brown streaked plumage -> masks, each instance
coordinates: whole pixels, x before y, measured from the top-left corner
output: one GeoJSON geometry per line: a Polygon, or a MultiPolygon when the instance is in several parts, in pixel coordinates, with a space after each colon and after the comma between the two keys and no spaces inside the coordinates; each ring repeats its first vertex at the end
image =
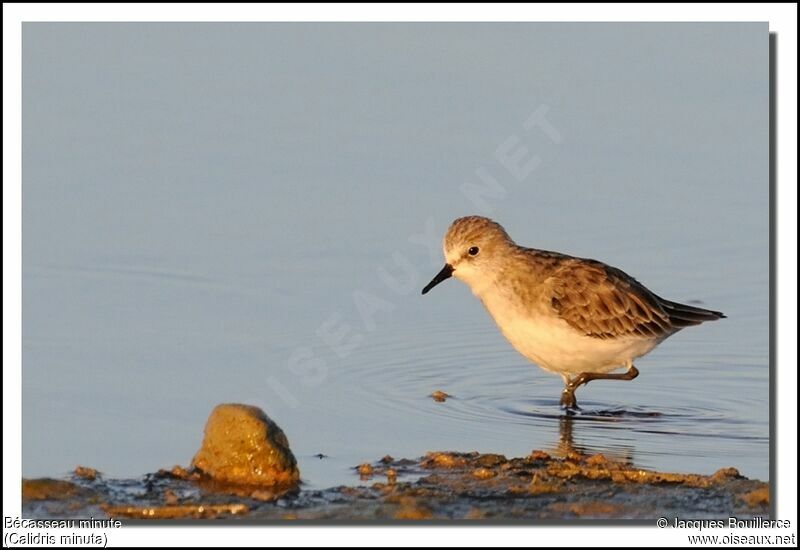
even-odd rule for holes
{"type": "Polygon", "coordinates": [[[423,290],[423,294],[451,275],[464,281],[482,302],[510,343],[521,353],[544,369],[561,375],[566,383],[561,402],[568,408],[577,408],[574,392],[577,387],[595,379],[633,379],[639,374],[632,361],[646,354],[666,338],[683,328],[724,317],[722,313],[666,300],[653,293],[631,276],[616,268],[598,261],[518,246],[500,225],[489,219],[477,215],[456,219],[446,233],[443,244],[446,261],[445,267],[423,290]],[[611,373],[620,368],[627,368],[625,373],[611,373]]]}

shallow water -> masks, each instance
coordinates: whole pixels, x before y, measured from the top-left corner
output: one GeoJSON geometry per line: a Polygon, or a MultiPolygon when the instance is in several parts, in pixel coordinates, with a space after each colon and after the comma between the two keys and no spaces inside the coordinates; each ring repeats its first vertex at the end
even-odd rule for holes
{"type": "Polygon", "coordinates": [[[733,465],[750,477],[768,479],[768,277],[766,25],[620,27],[613,25],[439,27],[230,26],[136,27],[26,25],[24,33],[23,238],[23,474],[30,477],[65,473],[81,463],[122,478],[188,462],[201,441],[204,420],[216,403],[234,401],[261,406],[285,429],[310,488],[358,482],[351,466],[383,456],[414,457],[433,449],[524,455],[536,448],[563,452],[571,446],[630,459],[643,467],[702,474],[733,465]],[[566,420],[557,406],[562,381],[527,362],[505,342],[478,301],[458,281],[447,281],[423,297],[418,291],[442,267],[438,242],[451,218],[469,213],[491,214],[521,243],[604,260],[625,270],[667,298],[725,311],[729,318],[678,333],[637,363],[641,375],[632,382],[596,381],[576,392],[584,412],[566,420]],[[497,161],[494,150],[514,135],[541,158],[533,174],[519,180],[497,161]],[[476,202],[461,190],[464,182],[478,183],[487,172],[502,184],[506,193],[476,202]],[[523,128],[525,120],[543,104],[562,141],[523,128]],[[453,396],[441,404],[428,397],[438,389],[453,396]]]}

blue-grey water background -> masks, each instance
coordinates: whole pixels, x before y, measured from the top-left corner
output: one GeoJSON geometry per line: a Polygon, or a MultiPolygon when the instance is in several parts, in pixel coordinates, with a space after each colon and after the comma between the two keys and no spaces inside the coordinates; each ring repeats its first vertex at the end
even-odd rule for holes
{"type": "Polygon", "coordinates": [[[189,461],[200,442],[207,413],[219,402],[245,402],[263,407],[285,430],[310,488],[358,482],[350,466],[384,456],[414,457],[433,449],[525,454],[536,448],[562,450],[570,445],[627,458],[644,467],[706,473],[731,465],[753,478],[768,479],[768,34],[764,24],[34,24],[23,27],[23,475],[61,475],[82,463],[114,476],[134,476],[189,461]],[[569,424],[557,419],[561,380],[526,362],[503,339],[478,301],[458,281],[448,281],[423,298],[418,291],[442,267],[438,241],[452,218],[474,212],[494,216],[522,244],[599,259],[620,267],[665,297],[725,311],[729,318],[678,333],[637,363],[642,375],[634,382],[594,382],[577,393],[588,414],[569,424]],[[502,154],[539,159],[530,174],[511,173],[502,154]],[[437,389],[454,396],[441,404],[427,396],[437,389]],[[525,126],[535,112],[548,124],[525,126]],[[474,187],[489,190],[476,200],[474,187]]]}

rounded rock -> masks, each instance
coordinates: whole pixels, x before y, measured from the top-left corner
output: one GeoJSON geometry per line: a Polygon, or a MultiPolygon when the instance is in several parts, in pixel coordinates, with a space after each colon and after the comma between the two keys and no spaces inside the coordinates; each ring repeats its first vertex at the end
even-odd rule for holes
{"type": "Polygon", "coordinates": [[[221,404],[214,408],[207,421],[204,431],[204,437],[201,447],[192,460],[192,466],[218,482],[275,487],[293,487],[299,482],[299,470],[285,434],[260,408],[241,404],[221,404]]]}

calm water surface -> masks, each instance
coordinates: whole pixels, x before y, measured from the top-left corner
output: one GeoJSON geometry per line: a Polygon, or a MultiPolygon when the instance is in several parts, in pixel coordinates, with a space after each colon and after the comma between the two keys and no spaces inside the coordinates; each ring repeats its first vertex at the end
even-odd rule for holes
{"type": "Polygon", "coordinates": [[[415,457],[429,450],[474,450],[520,456],[536,448],[559,452],[574,448],[627,458],[644,467],[706,474],[733,465],[750,477],[768,479],[767,33],[765,25],[585,26],[249,26],[36,25],[24,29],[23,334],[23,474],[28,476],[61,475],[81,463],[114,476],[132,476],[191,461],[209,411],[220,402],[244,402],[262,407],[285,429],[310,488],[357,482],[350,466],[384,456],[415,457]],[[505,342],[478,301],[457,281],[447,281],[422,298],[418,291],[442,267],[438,241],[452,218],[473,213],[491,214],[522,244],[596,258],[620,267],[663,296],[724,311],[729,318],[678,333],[636,364],[642,374],[633,382],[597,381],[577,392],[584,414],[565,420],[557,407],[562,381],[527,362],[505,342]],[[541,158],[535,170],[520,180],[498,161],[495,151],[510,139],[541,158]],[[489,173],[505,190],[476,202],[462,188],[464,183],[479,184],[489,173]],[[543,105],[561,140],[523,123],[543,105]],[[428,397],[436,389],[453,395],[443,404],[428,397]]]}

